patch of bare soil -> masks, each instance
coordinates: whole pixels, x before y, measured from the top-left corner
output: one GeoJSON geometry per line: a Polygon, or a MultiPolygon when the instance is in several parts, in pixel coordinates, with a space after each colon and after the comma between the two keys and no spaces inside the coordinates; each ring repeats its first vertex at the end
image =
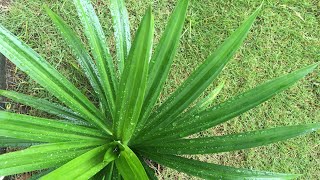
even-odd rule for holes
{"type": "Polygon", "coordinates": [[[8,6],[9,6],[11,0],[0,0],[0,12],[3,11],[7,11],[8,10],[8,6]]]}

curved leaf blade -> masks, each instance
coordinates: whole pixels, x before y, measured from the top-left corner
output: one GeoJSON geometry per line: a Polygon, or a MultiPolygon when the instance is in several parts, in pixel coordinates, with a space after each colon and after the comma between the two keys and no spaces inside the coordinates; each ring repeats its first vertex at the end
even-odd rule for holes
{"type": "Polygon", "coordinates": [[[221,136],[207,137],[203,138],[181,139],[163,143],[158,142],[157,144],[147,145],[144,147],[140,147],[143,151],[160,153],[161,154],[175,154],[179,155],[186,154],[207,154],[212,153],[227,152],[266,145],[309,133],[313,132],[320,129],[320,123],[314,123],[316,124],[303,125],[280,127],[269,129],[236,134],[221,136]]]}
{"type": "Polygon", "coordinates": [[[81,141],[77,142],[73,142],[53,143],[33,146],[24,150],[9,153],[0,155],[1,168],[0,169],[0,175],[3,176],[21,173],[23,172],[27,172],[49,168],[58,166],[67,162],[76,157],[101,144],[101,142],[96,141],[88,142],[81,141]]]}
{"type": "Polygon", "coordinates": [[[111,0],[110,3],[110,9],[113,21],[114,35],[116,46],[118,65],[118,69],[120,77],[123,71],[125,63],[125,61],[129,53],[131,45],[131,39],[130,30],[129,19],[127,9],[126,9],[124,0],[111,0]]]}
{"type": "Polygon", "coordinates": [[[83,27],[84,27],[84,32],[87,38],[91,48],[91,51],[97,65],[97,69],[99,74],[100,80],[100,84],[101,84],[106,97],[108,101],[108,105],[112,116],[114,120],[116,94],[117,86],[117,82],[113,62],[107,46],[107,42],[101,25],[92,5],[89,0],[73,0],[83,27]]]}
{"type": "Polygon", "coordinates": [[[149,64],[149,68],[147,88],[145,98],[136,131],[139,132],[146,122],[163,88],[165,82],[168,76],[169,72],[171,66],[178,47],[179,41],[183,27],[186,16],[189,0],[180,0],[177,4],[175,9],[170,17],[168,24],[157,46],[149,64]]]}
{"type": "Polygon", "coordinates": [[[204,63],[200,65],[180,87],[150,116],[147,126],[138,137],[149,136],[148,134],[153,133],[154,129],[164,128],[169,124],[185,110],[192,102],[198,98],[201,94],[212,82],[220,73],[229,60],[232,58],[236,51],[241,45],[245,39],[254,21],[261,10],[261,6],[225,41],[225,42],[211,55],[206,59],[204,63]]]}
{"type": "Polygon", "coordinates": [[[95,106],[70,82],[47,62],[38,54],[12,34],[6,29],[0,25],[0,52],[3,54],[12,62],[23,71],[27,73],[28,75],[42,86],[44,87],[61,101],[89,122],[93,124],[111,134],[110,130],[107,124],[103,120],[103,116],[95,106]]]}
{"type": "Polygon", "coordinates": [[[108,139],[108,136],[100,131],[95,129],[64,122],[60,122],[56,120],[52,120],[48,119],[29,116],[6,112],[0,111],[0,136],[15,138],[19,139],[28,140],[39,142],[56,142],[76,140],[93,140],[95,141],[108,139]]]}
{"type": "MultiPolygon", "coordinates": [[[[62,179],[88,179],[92,177],[101,170],[108,164],[111,162],[109,161],[104,161],[104,158],[105,152],[109,147],[108,143],[107,145],[100,146],[87,152],[80,156],[72,160],[60,167],[48,174],[39,179],[42,179],[40,180],[62,179]]],[[[113,155],[113,160],[117,157],[113,155]]]]}
{"type": "Polygon", "coordinates": [[[46,100],[27,95],[19,93],[12,91],[0,90],[0,95],[6,97],[15,101],[34,108],[60,117],[64,119],[66,119],[72,122],[80,123],[82,123],[78,121],[85,121],[83,118],[76,113],[69,109],[60,105],[50,102],[46,100]]]}
{"type": "MultiPolygon", "coordinates": [[[[81,40],[74,32],[66,23],[63,19],[46,6],[45,9],[47,13],[50,17],[52,21],[56,26],[57,28],[68,44],[82,69],[88,79],[96,94],[100,101],[101,106],[101,110],[104,111],[108,109],[107,97],[105,95],[103,88],[103,86],[99,80],[96,64],[95,66],[94,62],[81,41],[81,40]]],[[[111,112],[111,110],[108,111],[111,112]]]]}
{"type": "Polygon", "coordinates": [[[236,168],[208,163],[203,162],[172,155],[148,154],[147,153],[147,157],[163,165],[168,167],[185,173],[190,175],[199,177],[205,179],[215,179],[232,180],[255,179],[295,179],[301,175],[292,174],[272,173],[274,172],[259,171],[243,169],[236,168]]]}
{"type": "Polygon", "coordinates": [[[139,159],[135,154],[129,147],[125,146],[121,147],[120,146],[121,151],[118,159],[115,160],[116,166],[121,175],[124,179],[125,180],[148,180],[148,177],[144,169],[144,168],[139,159]]]}
{"type": "Polygon", "coordinates": [[[150,56],[153,38],[154,26],[153,16],[150,7],[143,18],[138,30],[127,60],[125,68],[121,78],[119,89],[117,96],[116,119],[114,125],[114,129],[117,137],[122,143],[126,144],[130,139],[135,129],[141,110],[144,98],[147,81],[148,63],[150,56]]]}
{"type": "Polygon", "coordinates": [[[165,131],[161,132],[157,132],[153,137],[147,138],[155,140],[156,136],[158,140],[163,139],[181,138],[207,129],[227,121],[249,110],[266,101],[278,93],[288,88],[296,82],[311,72],[316,68],[318,64],[314,64],[295,71],[291,73],[274,79],[254,88],[227,101],[211,108],[205,111],[200,112],[194,116],[184,119],[180,119],[168,126],[165,131]]]}
{"type": "Polygon", "coordinates": [[[28,141],[29,140],[24,140],[13,138],[6,137],[0,136],[0,147],[26,147],[38,144],[38,142],[28,141]]]}

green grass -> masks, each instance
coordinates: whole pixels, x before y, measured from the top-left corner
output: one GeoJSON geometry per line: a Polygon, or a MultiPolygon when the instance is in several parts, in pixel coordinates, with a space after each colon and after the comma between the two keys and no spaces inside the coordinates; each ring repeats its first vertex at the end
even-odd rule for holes
{"type": "MultiPolygon", "coordinates": [[[[217,103],[223,101],[232,96],[249,89],[269,79],[289,72],[320,60],[320,16],[319,12],[320,4],[313,0],[287,0],[280,3],[275,0],[269,0],[264,3],[263,9],[245,43],[221,76],[218,81],[226,80],[225,87],[217,99],[217,103]]],[[[163,101],[209,54],[261,3],[254,0],[225,1],[200,0],[202,1],[193,1],[189,11],[179,51],[172,68],[169,80],[161,97],[163,101]]],[[[68,21],[80,35],[81,28],[78,22],[74,8],[70,1],[62,0],[58,2],[42,1],[15,0],[11,5],[8,12],[0,12],[0,23],[9,29],[20,37],[55,66],[90,97],[92,89],[87,86],[87,80],[78,72],[76,62],[71,53],[43,10],[41,6],[45,2],[68,21]]],[[[319,109],[320,87],[319,70],[316,71],[288,90],[256,108],[218,127],[201,133],[219,135],[278,126],[318,122],[320,116],[319,109]]],[[[319,132],[313,134],[264,147],[213,155],[203,156],[194,158],[225,165],[280,172],[303,173],[302,179],[320,179],[320,159],[319,132]]],[[[20,92],[46,98],[55,101],[55,99],[21,72],[12,70],[13,74],[16,78],[10,88],[20,92]]],[[[156,35],[155,45],[164,29],[168,16],[175,4],[175,0],[163,0],[152,3],[155,15],[156,35]]],[[[148,4],[149,0],[127,0],[127,4],[130,15],[131,27],[134,32],[148,4]]],[[[112,45],[112,31],[110,18],[106,0],[94,0],[102,23],[112,45]]],[[[165,179],[182,179],[187,176],[165,168],[159,176],[165,179]]],[[[31,109],[29,114],[47,116],[47,115],[31,109]]],[[[19,110],[24,106],[18,105],[12,105],[11,109],[19,110]]],[[[210,90],[218,83],[211,85],[210,90]]]]}

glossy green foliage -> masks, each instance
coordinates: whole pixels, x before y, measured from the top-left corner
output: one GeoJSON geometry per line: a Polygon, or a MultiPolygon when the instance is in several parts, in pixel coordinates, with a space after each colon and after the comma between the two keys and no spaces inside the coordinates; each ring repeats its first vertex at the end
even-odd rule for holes
{"type": "Polygon", "coordinates": [[[244,41],[262,7],[258,8],[221,44],[190,76],[184,83],[157,108],[155,106],[166,81],[177,50],[187,12],[189,0],[178,0],[159,43],[152,52],[154,29],[154,21],[151,8],[147,9],[132,42],[129,24],[129,19],[124,0],[110,0],[110,10],[113,24],[116,52],[113,60],[108,47],[106,38],[90,0],[73,0],[82,25],[84,34],[91,49],[87,49],[79,37],[58,14],[46,7],[45,10],[69,46],[93,89],[95,98],[99,100],[98,108],[76,87],[33,50],[6,29],[0,25],[0,52],[58,99],[61,103],[53,103],[44,99],[0,89],[0,95],[15,101],[56,116],[54,119],[36,117],[0,111],[0,147],[22,147],[27,149],[0,155],[0,176],[44,169],[49,169],[33,177],[35,179],[63,179],[132,180],[157,179],[156,173],[149,167],[148,162],[160,164],[194,176],[207,179],[294,179],[300,175],[275,173],[234,168],[194,160],[179,156],[189,154],[206,154],[233,151],[265,145],[313,132],[320,128],[320,123],[274,128],[221,136],[191,138],[187,136],[206,130],[231,119],[255,107],[288,88],[316,68],[315,64],[274,79],[220,104],[213,106],[215,99],[224,86],[224,81],[204,98],[198,99],[209,85],[216,79],[244,41]]]}

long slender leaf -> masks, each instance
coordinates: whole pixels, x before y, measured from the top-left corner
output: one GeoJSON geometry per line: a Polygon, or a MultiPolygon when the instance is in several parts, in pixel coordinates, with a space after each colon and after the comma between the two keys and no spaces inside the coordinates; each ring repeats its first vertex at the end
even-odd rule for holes
{"type": "Polygon", "coordinates": [[[77,10],[78,14],[84,28],[84,32],[87,38],[90,45],[92,54],[96,62],[100,79],[100,82],[107,98],[110,111],[113,118],[114,119],[117,84],[117,82],[113,62],[107,46],[107,42],[104,33],[94,9],[89,0],[73,0],[77,10]]]}
{"type": "Polygon", "coordinates": [[[119,90],[117,96],[117,105],[116,120],[114,124],[114,129],[116,134],[116,138],[120,139],[125,145],[129,141],[135,129],[141,110],[144,98],[147,81],[148,63],[150,56],[154,29],[154,25],[153,16],[150,7],[146,12],[146,13],[140,25],[138,30],[126,63],[124,71],[121,78],[119,90]]]}
{"type": "Polygon", "coordinates": [[[121,148],[120,146],[121,151],[118,159],[115,160],[116,166],[118,170],[124,179],[125,180],[148,180],[148,177],[139,159],[135,154],[130,148],[126,146],[122,146],[121,148]]]}
{"type": "Polygon", "coordinates": [[[164,154],[205,154],[222,152],[226,152],[261,146],[273,143],[309,133],[320,129],[320,122],[315,124],[293,126],[279,127],[270,129],[255,131],[244,133],[235,134],[223,136],[207,137],[203,138],[181,139],[172,141],[165,143],[159,143],[144,147],[140,147],[141,151],[154,152],[164,154]]]}
{"type": "MultiPolygon", "coordinates": [[[[62,179],[89,179],[101,170],[108,164],[112,161],[104,161],[104,159],[105,151],[110,147],[107,143],[107,145],[100,146],[87,152],[84,154],[74,159],[55,170],[41,178],[41,180],[62,179]]],[[[113,159],[117,158],[115,157],[117,156],[113,155],[113,159]]]]}
{"type": "Polygon", "coordinates": [[[6,137],[0,136],[0,147],[26,147],[38,144],[37,142],[36,142],[25,140],[18,139],[6,137]]]}
{"type": "Polygon", "coordinates": [[[51,169],[44,170],[36,174],[34,174],[27,180],[39,180],[41,177],[46,175],[53,171],[55,168],[49,168],[51,169]]]}
{"type": "MultiPolygon", "coordinates": [[[[225,102],[211,108],[205,111],[199,113],[193,117],[190,117],[186,119],[180,119],[171,125],[163,132],[156,133],[158,140],[168,138],[176,138],[185,137],[192,134],[205,130],[219,124],[229,120],[243,113],[264,102],[272,97],[278,93],[286,89],[302,78],[306,75],[311,72],[316,68],[317,64],[311,65],[283,76],[277,78],[261,85],[244,93],[237,96],[225,102]]],[[[150,137],[154,142],[154,137],[150,137]]]]}
{"type": "Polygon", "coordinates": [[[168,76],[171,65],[174,57],[176,53],[179,42],[180,37],[185,19],[189,0],[179,0],[170,18],[167,26],[162,36],[153,56],[152,56],[149,67],[147,90],[144,102],[137,127],[137,132],[139,132],[146,122],[158,98],[166,80],[168,76]]]}
{"type": "Polygon", "coordinates": [[[259,179],[295,179],[301,175],[292,174],[272,173],[273,172],[259,171],[251,170],[236,168],[208,163],[172,155],[148,154],[146,156],[151,159],[159,163],[168,167],[185,173],[190,175],[197,176],[204,179],[219,179],[228,180],[259,179]]]}
{"type": "Polygon", "coordinates": [[[108,138],[105,134],[98,130],[69,123],[65,122],[58,122],[60,121],[29,116],[6,112],[0,111],[0,136],[15,138],[19,139],[28,140],[39,142],[54,142],[76,140],[104,140],[108,138]]]}
{"type": "Polygon", "coordinates": [[[155,170],[150,167],[141,156],[141,159],[139,155],[140,162],[142,163],[142,164],[146,172],[149,179],[150,180],[158,180],[158,178],[157,178],[155,170]]]}
{"type": "Polygon", "coordinates": [[[124,0],[111,0],[110,3],[110,9],[113,21],[114,33],[115,40],[116,44],[117,56],[118,64],[118,68],[120,76],[120,78],[123,71],[125,62],[131,46],[131,37],[130,32],[129,19],[127,9],[126,9],[124,0]]]}
{"type": "Polygon", "coordinates": [[[94,124],[98,127],[102,129],[111,134],[110,130],[105,122],[103,121],[104,117],[94,105],[72,84],[62,75],[47,62],[38,54],[12,34],[6,29],[0,25],[0,52],[3,54],[12,62],[18,67],[29,75],[33,79],[45,88],[54,95],[61,101],[89,122],[94,124]]]}
{"type": "Polygon", "coordinates": [[[77,142],[73,142],[53,143],[40,145],[31,147],[27,149],[15,152],[8,153],[6,154],[0,155],[1,168],[0,169],[0,176],[4,176],[18,173],[27,172],[49,168],[59,166],[82,154],[95,147],[100,145],[103,142],[99,141],[86,142],[81,141],[77,142]]]}
{"type": "Polygon", "coordinates": [[[214,100],[220,92],[222,89],[224,85],[224,82],[223,82],[217,86],[211,93],[204,98],[202,99],[195,105],[187,111],[183,113],[178,117],[176,118],[186,118],[190,116],[193,116],[198,113],[202,111],[203,111],[208,108],[210,104],[212,104],[214,100]]]}
{"type": "Polygon", "coordinates": [[[213,102],[220,92],[224,86],[224,83],[226,82],[223,82],[221,83],[208,95],[197,103],[192,109],[187,112],[192,113],[193,113],[202,111],[209,107],[209,105],[213,103],[213,102]]]}
{"type": "Polygon", "coordinates": [[[23,94],[11,91],[0,90],[0,95],[11,99],[19,103],[21,103],[34,108],[60,117],[76,123],[82,123],[78,121],[85,121],[83,118],[76,113],[69,109],[60,105],[50,102],[46,100],[23,94]]]}
{"type": "Polygon", "coordinates": [[[211,55],[206,59],[204,63],[200,65],[180,87],[150,116],[148,125],[138,137],[145,136],[147,132],[151,134],[154,129],[162,129],[169,124],[195,100],[201,95],[201,94],[212,82],[220,73],[229,60],[232,58],[236,51],[241,45],[246,37],[253,23],[257,16],[260,11],[261,7],[260,7],[225,41],[212,55],[211,55]]]}
{"type": "Polygon", "coordinates": [[[71,28],[71,27],[67,25],[67,23],[63,21],[63,19],[51,10],[49,8],[45,7],[47,13],[62,35],[72,50],[74,54],[77,59],[79,64],[83,70],[83,71],[86,75],[91,85],[96,93],[98,98],[99,98],[101,106],[101,110],[104,111],[108,109],[107,97],[105,95],[103,88],[103,84],[100,82],[96,66],[90,55],[88,53],[80,39],[74,32],[71,28]]]}

